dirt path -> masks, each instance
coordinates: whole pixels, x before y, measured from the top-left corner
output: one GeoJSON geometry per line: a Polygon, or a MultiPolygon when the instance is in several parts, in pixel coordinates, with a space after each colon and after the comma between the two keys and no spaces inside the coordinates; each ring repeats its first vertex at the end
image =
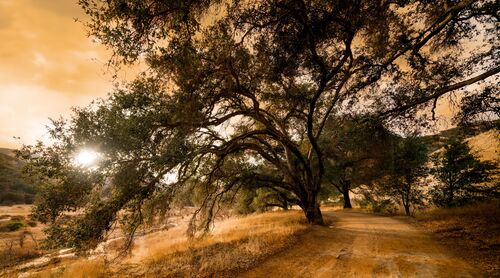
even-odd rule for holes
{"type": "Polygon", "coordinates": [[[354,212],[326,212],[325,216],[333,220],[333,226],[327,227],[313,227],[311,232],[305,234],[297,245],[244,274],[239,277],[476,277],[480,276],[470,265],[452,256],[429,236],[402,220],[396,218],[377,216],[370,214],[354,212]]]}

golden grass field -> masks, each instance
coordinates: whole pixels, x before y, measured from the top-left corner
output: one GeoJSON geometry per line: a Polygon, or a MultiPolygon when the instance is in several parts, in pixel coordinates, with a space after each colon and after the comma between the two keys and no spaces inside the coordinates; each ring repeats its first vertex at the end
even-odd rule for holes
{"type": "Polygon", "coordinates": [[[45,236],[43,232],[43,225],[29,220],[29,215],[31,211],[31,205],[15,205],[13,206],[0,206],[0,225],[3,226],[13,220],[11,219],[23,219],[19,222],[23,222],[25,226],[15,231],[10,232],[2,231],[0,233],[0,269],[1,269],[13,264],[18,264],[42,255],[43,253],[37,248],[40,241],[42,241],[45,236]],[[27,225],[27,222],[32,223],[33,226],[27,225]]]}
{"type": "MultiPolygon", "coordinates": [[[[132,276],[151,277],[209,277],[217,273],[217,276],[231,275],[251,267],[271,255],[293,244],[299,234],[308,228],[301,212],[295,210],[287,212],[270,212],[226,219],[217,222],[211,234],[198,239],[190,239],[185,235],[187,218],[180,221],[180,225],[174,228],[141,236],[136,239],[129,255],[112,263],[108,263],[114,256],[116,249],[110,244],[103,254],[90,259],[84,258],[62,260],[39,269],[28,270],[29,275],[22,277],[128,277],[132,276]]],[[[19,272],[12,272],[6,276],[15,277],[19,276],[19,272]]]]}

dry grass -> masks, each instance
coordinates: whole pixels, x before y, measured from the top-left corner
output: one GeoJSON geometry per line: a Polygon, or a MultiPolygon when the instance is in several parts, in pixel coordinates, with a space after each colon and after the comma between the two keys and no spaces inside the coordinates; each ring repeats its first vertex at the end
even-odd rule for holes
{"type": "Polygon", "coordinates": [[[26,262],[43,254],[38,248],[38,241],[44,237],[42,229],[44,227],[28,219],[31,209],[31,205],[16,205],[14,206],[0,206],[0,269],[6,268],[26,262]],[[20,224],[14,229],[8,228],[13,224],[20,224]]]}
{"type": "Polygon", "coordinates": [[[458,208],[446,209],[436,209],[424,212],[417,216],[418,223],[428,230],[432,231],[439,239],[442,244],[453,250],[456,254],[482,270],[490,276],[500,276],[500,202],[497,201],[489,203],[477,204],[458,208]]]}
{"type": "MultiPolygon", "coordinates": [[[[57,265],[51,265],[46,270],[35,273],[29,277],[160,277],[216,277],[233,276],[240,271],[250,268],[266,258],[283,250],[295,242],[299,234],[308,228],[302,213],[297,210],[287,212],[271,212],[240,217],[233,217],[216,223],[213,231],[210,235],[197,239],[190,239],[185,236],[187,219],[180,219],[180,226],[168,230],[156,232],[137,238],[130,256],[119,262],[105,264],[102,259],[89,260],[84,258],[73,261],[67,261],[57,265]]],[[[108,247],[107,253],[110,258],[114,248],[108,247]]]]}
{"type": "Polygon", "coordinates": [[[31,212],[32,205],[14,205],[10,206],[0,206],[0,215],[11,215],[9,216],[17,215],[26,216],[30,214],[31,212]]]}
{"type": "Polygon", "coordinates": [[[276,212],[259,214],[238,218],[234,218],[218,223],[212,235],[196,240],[183,239],[171,242],[167,241],[154,245],[149,250],[148,256],[142,261],[145,266],[144,273],[146,277],[175,277],[180,276],[209,277],[214,275],[221,276],[226,276],[251,267],[266,257],[282,250],[294,242],[299,232],[304,231],[307,227],[300,212],[295,211],[291,212],[276,212]]]}
{"type": "Polygon", "coordinates": [[[1,245],[0,250],[0,269],[8,267],[22,263],[38,257],[43,254],[31,245],[19,247],[15,242],[9,242],[1,245]]]}
{"type": "Polygon", "coordinates": [[[481,133],[475,136],[471,137],[466,140],[471,148],[477,153],[482,160],[487,160],[500,162],[500,130],[493,129],[486,132],[481,133]]]}
{"type": "Polygon", "coordinates": [[[55,278],[63,277],[80,278],[100,278],[109,277],[108,269],[105,264],[103,260],[93,260],[81,259],[81,260],[59,267],[45,270],[28,276],[30,278],[44,278],[48,277],[55,278]]]}

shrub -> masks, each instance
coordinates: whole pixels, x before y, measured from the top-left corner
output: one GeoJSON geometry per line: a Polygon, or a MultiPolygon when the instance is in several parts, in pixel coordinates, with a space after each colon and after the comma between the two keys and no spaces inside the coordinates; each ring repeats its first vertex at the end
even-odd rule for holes
{"type": "Polygon", "coordinates": [[[384,198],[375,193],[370,190],[366,190],[361,191],[362,197],[358,200],[358,204],[363,208],[370,208],[372,212],[377,213],[384,213],[393,214],[397,212],[397,208],[392,200],[388,198],[384,198]]]}
{"type": "Polygon", "coordinates": [[[0,232],[11,232],[16,231],[20,229],[24,226],[24,223],[20,221],[16,220],[12,220],[5,223],[2,223],[2,225],[0,225],[0,232]]]}

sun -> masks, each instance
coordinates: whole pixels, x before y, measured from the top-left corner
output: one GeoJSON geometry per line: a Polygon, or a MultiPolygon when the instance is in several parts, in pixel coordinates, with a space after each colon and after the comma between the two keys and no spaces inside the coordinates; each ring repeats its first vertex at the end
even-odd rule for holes
{"type": "Polygon", "coordinates": [[[92,166],[96,163],[98,157],[98,153],[92,150],[87,149],[83,149],[78,152],[75,157],[75,161],[78,165],[87,167],[92,166]]]}

